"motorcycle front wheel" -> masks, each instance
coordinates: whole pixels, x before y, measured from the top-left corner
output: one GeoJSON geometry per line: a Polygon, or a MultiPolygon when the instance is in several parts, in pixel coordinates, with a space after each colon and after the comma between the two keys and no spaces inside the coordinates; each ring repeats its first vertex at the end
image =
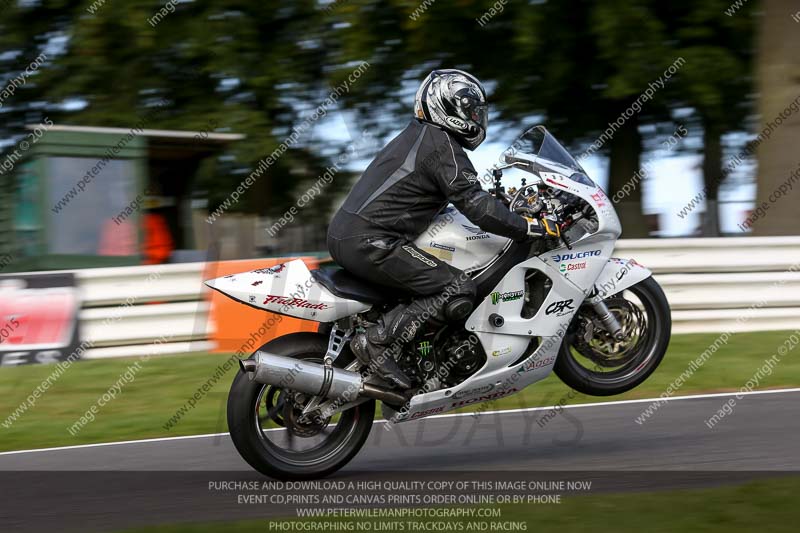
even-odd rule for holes
{"type": "MultiPolygon", "coordinates": [[[[323,420],[302,417],[302,409],[314,398],[293,391],[251,381],[246,373],[240,370],[234,380],[229,393],[227,411],[228,426],[233,443],[244,460],[261,473],[280,480],[309,480],[324,477],[342,468],[356,455],[368,437],[373,424],[375,409],[375,400],[367,401],[323,420]]],[[[327,350],[328,337],[315,333],[296,333],[277,338],[263,345],[260,349],[277,355],[321,363],[327,350]]],[[[350,354],[343,352],[336,362],[336,367],[345,362],[350,354]]]]}
{"type": "Polygon", "coordinates": [[[666,353],[671,334],[671,319],[669,305],[662,289],[654,279],[650,277],[617,294],[605,299],[605,303],[621,325],[624,339],[616,341],[603,327],[590,305],[583,305],[576,315],[561,345],[554,371],[565,384],[582,393],[595,396],[606,396],[620,394],[636,387],[649,377],[658,366],[666,353]]]}

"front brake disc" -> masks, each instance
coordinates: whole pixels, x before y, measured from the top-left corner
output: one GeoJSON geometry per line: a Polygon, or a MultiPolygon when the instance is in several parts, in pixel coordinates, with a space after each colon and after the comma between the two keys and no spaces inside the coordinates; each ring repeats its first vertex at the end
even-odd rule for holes
{"type": "Polygon", "coordinates": [[[646,329],[646,324],[644,315],[640,308],[624,298],[610,298],[605,301],[610,311],[620,323],[622,333],[624,337],[621,341],[616,340],[600,323],[593,318],[582,314],[579,318],[583,321],[581,329],[575,336],[574,348],[582,355],[600,367],[613,368],[624,366],[636,357],[638,347],[646,329]]]}

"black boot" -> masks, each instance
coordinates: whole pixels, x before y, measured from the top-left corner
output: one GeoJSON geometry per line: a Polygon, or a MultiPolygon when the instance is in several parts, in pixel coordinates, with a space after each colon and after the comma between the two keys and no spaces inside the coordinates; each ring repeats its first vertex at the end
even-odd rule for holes
{"type": "Polygon", "coordinates": [[[370,327],[363,333],[358,334],[351,340],[351,348],[362,363],[367,364],[377,372],[380,377],[402,389],[409,389],[412,385],[409,379],[397,364],[396,358],[402,351],[402,346],[413,340],[418,330],[427,322],[443,324],[444,320],[441,298],[435,295],[418,299],[407,305],[398,305],[383,316],[377,325],[370,327]]]}
{"type": "Polygon", "coordinates": [[[404,345],[413,338],[420,324],[412,306],[398,306],[388,312],[380,319],[378,324],[367,328],[365,332],[356,334],[351,342],[351,349],[361,362],[370,366],[380,377],[399,388],[404,390],[411,388],[412,384],[409,378],[400,368],[396,361],[401,352],[404,345]]]}
{"type": "Polygon", "coordinates": [[[404,390],[410,389],[412,384],[408,376],[404,373],[395,360],[396,354],[400,352],[400,348],[392,345],[392,343],[382,344],[372,340],[375,336],[370,331],[375,328],[370,328],[365,332],[356,334],[352,340],[350,346],[354,353],[361,362],[369,366],[370,370],[374,372],[384,380],[398,388],[404,390]]]}

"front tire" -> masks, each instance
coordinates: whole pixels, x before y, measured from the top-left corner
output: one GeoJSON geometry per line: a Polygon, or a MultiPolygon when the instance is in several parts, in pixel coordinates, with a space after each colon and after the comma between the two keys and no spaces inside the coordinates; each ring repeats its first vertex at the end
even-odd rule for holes
{"type": "Polygon", "coordinates": [[[646,380],[659,365],[666,352],[671,334],[671,318],[669,304],[661,288],[653,278],[649,277],[626,290],[607,299],[607,305],[614,301],[617,305],[618,321],[644,322],[645,328],[630,340],[635,343],[620,354],[611,349],[602,350],[597,347],[607,348],[615,344],[602,338],[605,333],[595,326],[593,339],[587,342],[583,336],[587,327],[591,327],[591,310],[582,308],[576,316],[560,348],[554,371],[565,384],[582,393],[595,396],[609,396],[623,393],[634,388],[646,380]],[[623,312],[633,315],[634,319],[624,316],[623,312]],[[631,302],[631,294],[639,303],[631,302]]]}
{"type": "MultiPolygon", "coordinates": [[[[324,436],[322,443],[300,451],[284,448],[276,441],[279,436],[289,443],[311,438],[307,426],[299,426],[294,430],[288,419],[294,418],[290,399],[294,392],[251,381],[246,373],[240,370],[234,380],[228,397],[227,416],[229,429],[232,440],[240,455],[254,468],[265,475],[282,480],[307,480],[325,477],[345,466],[358,452],[368,437],[373,424],[375,409],[375,401],[371,400],[353,407],[341,413],[335,425],[327,422],[316,428],[313,437],[324,436]],[[264,428],[265,423],[271,423],[278,427],[264,428]],[[279,403],[283,397],[283,408],[279,403]]],[[[283,356],[320,362],[327,350],[327,337],[313,333],[295,333],[272,340],[259,349],[283,356]]],[[[343,352],[338,360],[347,359],[343,352]]]]}

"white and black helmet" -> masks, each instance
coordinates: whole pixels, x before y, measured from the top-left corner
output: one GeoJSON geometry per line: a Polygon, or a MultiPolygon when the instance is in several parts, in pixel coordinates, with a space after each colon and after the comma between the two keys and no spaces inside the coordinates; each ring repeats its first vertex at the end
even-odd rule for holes
{"type": "Polygon", "coordinates": [[[415,113],[418,118],[440,126],[453,133],[463,147],[474,150],[485,140],[488,123],[488,108],[485,90],[479,80],[466,72],[454,69],[443,69],[431,72],[422,83],[416,95],[415,104],[415,113]]]}

